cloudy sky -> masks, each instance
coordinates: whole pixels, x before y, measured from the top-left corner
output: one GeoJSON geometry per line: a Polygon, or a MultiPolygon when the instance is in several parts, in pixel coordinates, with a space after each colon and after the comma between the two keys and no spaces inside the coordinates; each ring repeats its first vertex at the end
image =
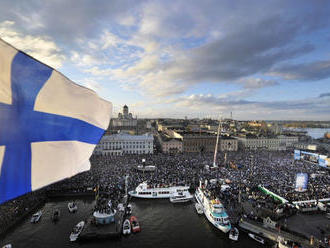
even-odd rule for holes
{"type": "Polygon", "coordinates": [[[306,1],[302,0],[292,1],[214,0],[192,1],[182,0],[144,1],[108,0],[100,1],[75,0],[37,1],[2,0],[0,4],[0,37],[20,49],[55,68],[75,82],[91,88],[114,104],[114,111],[118,112],[126,103],[133,113],[141,117],[218,117],[220,112],[224,117],[229,117],[231,111],[235,119],[271,119],[330,120],[330,1],[324,0],[306,1]]]}

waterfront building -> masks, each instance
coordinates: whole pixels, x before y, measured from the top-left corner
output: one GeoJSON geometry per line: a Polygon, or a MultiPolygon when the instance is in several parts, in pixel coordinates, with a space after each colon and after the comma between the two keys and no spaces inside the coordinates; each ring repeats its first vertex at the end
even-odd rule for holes
{"type": "Polygon", "coordinates": [[[135,154],[153,154],[153,135],[148,133],[141,135],[131,135],[127,133],[119,132],[121,133],[110,135],[104,135],[94,150],[94,154],[99,155],[106,155],[104,156],[112,155],[135,154]]]}
{"type": "Polygon", "coordinates": [[[243,137],[237,137],[237,139],[242,148],[247,149],[254,150],[259,149],[263,149],[276,151],[285,150],[289,148],[293,148],[294,146],[298,141],[298,137],[293,136],[289,136],[279,135],[281,136],[273,137],[251,137],[247,136],[243,137]]]}

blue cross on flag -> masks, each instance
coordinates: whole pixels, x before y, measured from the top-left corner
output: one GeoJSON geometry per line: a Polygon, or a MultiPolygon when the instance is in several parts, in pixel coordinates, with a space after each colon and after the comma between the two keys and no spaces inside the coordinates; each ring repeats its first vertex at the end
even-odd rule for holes
{"type": "Polygon", "coordinates": [[[90,166],[89,159],[96,145],[99,141],[109,123],[112,107],[111,103],[99,98],[95,92],[74,83],[57,71],[17,50],[0,39],[0,204],[21,195],[84,171],[89,170],[90,166]]]}

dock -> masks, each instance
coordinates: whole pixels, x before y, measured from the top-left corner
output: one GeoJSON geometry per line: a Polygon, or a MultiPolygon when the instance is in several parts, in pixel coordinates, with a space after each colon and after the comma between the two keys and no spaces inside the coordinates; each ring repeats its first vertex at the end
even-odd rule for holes
{"type": "Polygon", "coordinates": [[[123,198],[121,203],[123,204],[125,210],[123,211],[117,211],[115,215],[115,220],[113,223],[101,225],[101,224],[96,225],[94,221],[93,222],[94,217],[93,216],[89,217],[85,226],[79,237],[80,242],[81,241],[92,240],[115,239],[120,238],[122,229],[122,225],[124,220],[128,199],[127,195],[126,194],[123,198]]]}
{"type": "Polygon", "coordinates": [[[295,234],[281,230],[279,230],[272,228],[266,226],[261,223],[250,220],[241,220],[238,225],[242,229],[248,232],[254,233],[260,236],[262,236],[266,238],[275,242],[277,242],[279,237],[283,237],[284,239],[289,240],[300,243],[303,247],[308,248],[317,247],[318,240],[315,239],[313,245],[311,245],[310,240],[302,235],[295,234]]]}

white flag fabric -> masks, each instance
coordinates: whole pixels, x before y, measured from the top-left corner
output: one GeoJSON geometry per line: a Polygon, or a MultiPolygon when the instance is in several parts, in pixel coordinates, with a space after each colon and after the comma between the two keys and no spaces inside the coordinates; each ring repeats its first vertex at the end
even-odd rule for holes
{"type": "Polygon", "coordinates": [[[102,99],[93,91],[74,83],[57,71],[14,48],[0,39],[0,204],[21,195],[84,171],[89,170],[90,166],[89,159],[96,145],[102,136],[109,123],[112,107],[111,103],[102,99]]]}

